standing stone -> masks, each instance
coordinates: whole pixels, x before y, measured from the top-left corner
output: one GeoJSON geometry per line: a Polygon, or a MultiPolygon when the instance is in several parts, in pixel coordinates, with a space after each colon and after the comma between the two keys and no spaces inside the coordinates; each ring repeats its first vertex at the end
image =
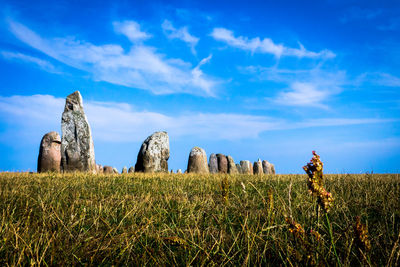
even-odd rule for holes
{"type": "Polygon", "coordinates": [[[40,173],[50,171],[58,172],[60,171],[61,155],[61,139],[58,133],[53,131],[46,134],[42,138],[39,151],[37,171],[40,173]]]}
{"type": "Polygon", "coordinates": [[[216,155],[218,162],[218,172],[221,173],[228,173],[228,161],[226,156],[222,154],[218,154],[216,155]]]}
{"type": "Polygon", "coordinates": [[[134,173],[134,167],[131,166],[128,171],[128,173],[134,173]]]}
{"type": "Polygon", "coordinates": [[[228,173],[231,174],[237,174],[239,173],[235,164],[234,160],[231,156],[227,156],[228,166],[228,173]]]}
{"type": "Polygon", "coordinates": [[[189,157],[187,171],[189,173],[209,173],[209,169],[207,163],[207,157],[206,153],[202,148],[198,147],[194,147],[191,151],[189,157]]]}
{"type": "Polygon", "coordinates": [[[238,173],[242,174],[243,173],[241,167],[241,165],[237,163],[236,166],[236,167],[238,171],[238,173]]]}
{"type": "Polygon", "coordinates": [[[113,168],[110,166],[104,166],[103,169],[103,173],[106,174],[112,174],[113,172],[113,168]]]}
{"type": "Polygon", "coordinates": [[[76,91],[67,97],[64,111],[62,115],[62,130],[61,153],[61,167],[64,172],[78,171],[91,172],[96,173],[96,168],[94,147],[89,123],[84,112],[82,98],[80,92],[76,91]]]}
{"type": "Polygon", "coordinates": [[[210,173],[218,173],[218,162],[217,157],[213,152],[210,156],[209,161],[209,169],[210,173]]]}
{"type": "Polygon", "coordinates": [[[135,172],[144,172],[148,173],[159,172],[168,172],[168,160],[170,155],[169,144],[169,138],[167,132],[155,132],[146,139],[143,143],[141,147],[137,157],[137,161],[135,167],[135,172]]]}
{"type": "Polygon", "coordinates": [[[263,160],[262,164],[263,168],[264,175],[265,174],[275,174],[275,168],[273,164],[268,162],[269,161],[263,160]]]}
{"type": "Polygon", "coordinates": [[[114,174],[118,174],[119,173],[117,169],[118,168],[113,167],[113,169],[112,170],[114,174]]]}
{"type": "Polygon", "coordinates": [[[124,166],[122,170],[122,174],[127,174],[128,172],[128,170],[126,166],[124,166]]]}
{"type": "Polygon", "coordinates": [[[178,169],[177,172],[178,174],[182,174],[182,170],[180,169],[178,169]]]}
{"type": "Polygon", "coordinates": [[[260,159],[258,161],[254,162],[253,169],[253,173],[256,175],[262,175],[263,173],[262,163],[260,159]]]}
{"type": "Polygon", "coordinates": [[[254,174],[253,164],[250,163],[252,162],[249,162],[250,166],[250,174],[254,174]]]}
{"type": "Polygon", "coordinates": [[[241,169],[243,174],[253,174],[252,171],[252,167],[251,169],[252,163],[251,165],[250,161],[246,160],[244,161],[240,161],[240,163],[241,169]]]}

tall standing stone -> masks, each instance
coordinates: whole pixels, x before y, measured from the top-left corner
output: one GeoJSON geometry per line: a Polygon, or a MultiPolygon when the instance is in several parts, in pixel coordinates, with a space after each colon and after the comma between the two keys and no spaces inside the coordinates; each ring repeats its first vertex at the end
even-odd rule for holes
{"type": "Polygon", "coordinates": [[[96,173],[96,168],[94,147],[89,123],[83,109],[83,103],[81,95],[78,90],[67,97],[64,111],[62,115],[62,126],[61,155],[61,167],[64,172],[79,171],[96,173]]]}
{"type": "Polygon", "coordinates": [[[190,173],[209,173],[209,170],[207,162],[207,157],[206,153],[203,148],[198,147],[194,147],[191,151],[189,156],[187,172],[190,173]]]}
{"type": "Polygon", "coordinates": [[[231,156],[227,156],[228,166],[228,173],[231,174],[237,174],[239,173],[233,158],[231,156]]]}
{"type": "Polygon", "coordinates": [[[275,174],[275,168],[273,164],[268,162],[269,161],[263,160],[262,164],[263,168],[264,175],[265,174],[275,174]]]}
{"type": "Polygon", "coordinates": [[[109,166],[104,166],[103,169],[103,173],[106,174],[112,174],[113,172],[113,167],[109,166]]]}
{"type": "Polygon", "coordinates": [[[253,169],[254,174],[257,175],[262,175],[263,173],[263,169],[261,160],[259,159],[258,161],[254,162],[253,169]]]}
{"type": "Polygon", "coordinates": [[[58,172],[60,171],[61,157],[61,139],[58,133],[53,131],[48,133],[44,135],[41,141],[39,152],[37,170],[40,174],[40,172],[53,171],[58,172]]]}
{"type": "Polygon", "coordinates": [[[228,173],[228,161],[226,156],[222,154],[218,154],[216,155],[218,162],[218,172],[221,173],[228,173]]]}
{"type": "Polygon", "coordinates": [[[143,143],[141,147],[137,157],[137,161],[135,167],[135,172],[143,172],[147,173],[160,172],[168,172],[168,160],[170,155],[169,144],[169,138],[167,132],[155,132],[146,139],[143,143]]]}
{"type": "Polygon", "coordinates": [[[217,157],[213,152],[210,156],[209,161],[209,172],[212,173],[218,173],[218,162],[217,157]]]}
{"type": "Polygon", "coordinates": [[[241,169],[243,174],[253,174],[252,171],[252,167],[251,169],[252,163],[251,165],[250,161],[246,160],[244,161],[240,161],[240,163],[241,169]]]}
{"type": "Polygon", "coordinates": [[[128,171],[128,173],[134,173],[135,169],[134,171],[134,167],[131,166],[128,171]]]}

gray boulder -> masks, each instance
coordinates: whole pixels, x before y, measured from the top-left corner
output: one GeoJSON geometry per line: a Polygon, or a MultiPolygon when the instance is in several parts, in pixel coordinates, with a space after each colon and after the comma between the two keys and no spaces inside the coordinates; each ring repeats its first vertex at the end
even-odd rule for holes
{"type": "Polygon", "coordinates": [[[228,165],[228,173],[231,174],[237,174],[239,173],[233,158],[232,157],[228,155],[227,157],[228,165]]]}
{"type": "Polygon", "coordinates": [[[198,147],[194,147],[191,151],[189,157],[187,171],[189,173],[209,173],[209,169],[207,163],[207,157],[206,153],[202,148],[198,147]]]}
{"type": "Polygon", "coordinates": [[[243,160],[245,161],[240,161],[240,163],[241,169],[243,174],[253,174],[252,169],[252,164],[247,160],[243,160]]]}
{"type": "Polygon", "coordinates": [[[254,162],[253,169],[253,173],[256,175],[262,175],[263,173],[263,169],[261,160],[259,159],[258,161],[254,162]]]}
{"type": "Polygon", "coordinates": [[[134,171],[134,167],[131,166],[128,171],[128,173],[134,173],[135,169],[134,171]]]}
{"type": "Polygon", "coordinates": [[[217,157],[213,152],[210,156],[209,161],[209,169],[210,173],[218,173],[218,162],[217,157]]]}
{"type": "Polygon", "coordinates": [[[128,170],[126,166],[124,166],[122,170],[122,174],[127,174],[128,172],[128,170]]]}
{"type": "Polygon", "coordinates": [[[159,172],[168,172],[168,160],[170,155],[169,144],[169,138],[167,132],[155,132],[146,139],[143,143],[141,147],[137,157],[137,161],[135,167],[135,172],[144,172],[148,173],[159,172]]]}
{"type": "Polygon", "coordinates": [[[84,112],[82,98],[80,92],[76,91],[67,97],[64,111],[62,115],[62,122],[61,159],[61,167],[64,172],[82,171],[95,173],[96,171],[95,155],[90,126],[84,112]]]}
{"type": "Polygon", "coordinates": [[[269,161],[263,160],[262,165],[264,174],[275,174],[275,169],[274,164],[267,162],[269,161]]]}
{"type": "Polygon", "coordinates": [[[37,171],[40,173],[49,171],[60,172],[61,156],[61,139],[58,133],[53,131],[48,133],[44,135],[41,141],[39,152],[38,161],[37,171]]]}
{"type": "Polygon", "coordinates": [[[226,156],[222,154],[218,154],[216,155],[218,162],[218,172],[221,173],[228,173],[228,161],[226,156]]]}

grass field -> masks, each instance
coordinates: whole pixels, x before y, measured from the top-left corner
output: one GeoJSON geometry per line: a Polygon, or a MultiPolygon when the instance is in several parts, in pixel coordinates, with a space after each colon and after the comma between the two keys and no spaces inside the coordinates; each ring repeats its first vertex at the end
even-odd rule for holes
{"type": "Polygon", "coordinates": [[[326,175],[325,187],[334,197],[334,204],[328,214],[318,210],[316,200],[308,192],[305,175],[281,175],[261,176],[239,175],[142,174],[112,175],[0,173],[0,265],[141,265],[249,265],[335,265],[348,266],[361,265],[400,266],[400,178],[399,174],[326,175]],[[356,228],[357,215],[361,221],[356,228]]]}

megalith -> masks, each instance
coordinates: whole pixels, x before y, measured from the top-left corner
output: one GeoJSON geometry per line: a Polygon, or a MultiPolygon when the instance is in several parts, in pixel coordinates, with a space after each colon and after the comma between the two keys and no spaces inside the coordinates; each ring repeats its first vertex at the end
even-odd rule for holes
{"type": "Polygon", "coordinates": [[[168,160],[170,155],[169,144],[169,138],[167,132],[156,132],[146,138],[141,147],[137,157],[137,161],[135,167],[135,172],[143,172],[147,173],[162,172],[168,172],[168,160]]]}
{"type": "Polygon", "coordinates": [[[41,141],[39,152],[37,169],[38,173],[50,171],[58,172],[60,171],[61,157],[61,140],[60,135],[56,132],[52,131],[44,135],[41,141]]]}
{"type": "Polygon", "coordinates": [[[252,164],[247,160],[243,160],[245,161],[240,161],[241,170],[243,174],[253,174],[252,169],[252,164]]]}
{"type": "Polygon", "coordinates": [[[227,157],[228,165],[228,173],[231,174],[238,174],[239,172],[237,168],[233,158],[232,157],[228,155],[227,157]]]}
{"type": "Polygon", "coordinates": [[[203,148],[197,147],[193,147],[189,155],[188,165],[187,170],[188,173],[209,173],[209,170],[207,162],[207,157],[206,153],[203,148]]]}
{"type": "Polygon", "coordinates": [[[259,159],[258,161],[254,162],[253,169],[253,173],[256,175],[262,175],[263,173],[263,169],[261,160],[259,159]]]}
{"type": "Polygon", "coordinates": [[[209,161],[209,172],[212,173],[218,173],[218,162],[216,154],[212,153],[210,156],[209,161]]]}
{"type": "Polygon", "coordinates": [[[81,95],[79,91],[77,91],[67,96],[64,111],[62,115],[62,126],[61,155],[61,167],[64,172],[80,171],[96,173],[95,155],[93,142],[89,123],[83,109],[83,103],[81,95]]]}
{"type": "Polygon", "coordinates": [[[263,168],[264,175],[265,174],[275,174],[275,168],[273,164],[268,162],[269,161],[263,160],[262,164],[263,168]]]}
{"type": "Polygon", "coordinates": [[[228,161],[226,156],[222,154],[218,154],[216,155],[218,162],[218,172],[221,173],[228,173],[228,161]]]}

